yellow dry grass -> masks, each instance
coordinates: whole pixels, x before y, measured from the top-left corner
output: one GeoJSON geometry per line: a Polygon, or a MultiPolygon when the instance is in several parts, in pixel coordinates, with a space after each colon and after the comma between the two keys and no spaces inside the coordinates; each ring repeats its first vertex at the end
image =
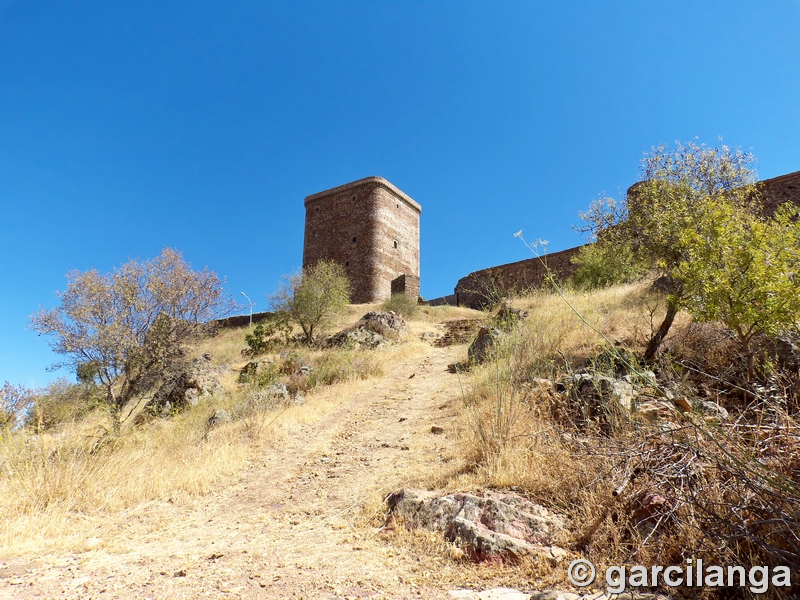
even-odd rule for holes
{"type": "MultiPolygon", "coordinates": [[[[353,351],[306,349],[293,350],[308,364],[318,364],[332,374],[336,384],[318,387],[307,392],[306,404],[242,411],[239,419],[208,432],[205,423],[218,407],[234,412],[247,400],[248,388],[237,384],[238,369],[248,361],[241,353],[247,328],[224,330],[197,345],[195,355],[210,353],[212,366],[224,368],[219,376],[223,392],[170,419],[157,419],[142,426],[125,430],[117,439],[98,444],[110,424],[106,413],[99,409],[80,422],[65,424],[51,431],[0,431],[0,551],[21,552],[32,549],[80,550],[85,538],[101,534],[107,517],[152,501],[181,503],[192,497],[206,495],[246,466],[251,457],[336,409],[344,399],[368,385],[367,379],[382,374],[382,364],[418,353],[424,343],[411,333],[406,343],[374,351],[353,351]]],[[[375,306],[351,306],[336,326],[347,327],[375,306]]]]}
{"type": "MultiPolygon", "coordinates": [[[[597,463],[574,457],[563,439],[550,411],[557,399],[547,385],[519,384],[519,373],[525,373],[525,379],[544,378],[551,379],[578,367],[611,343],[618,342],[635,349],[643,345],[665,310],[662,299],[651,293],[647,283],[635,283],[592,292],[566,292],[563,297],[553,293],[541,292],[513,300],[512,306],[527,311],[529,316],[496,354],[494,360],[473,369],[464,399],[462,447],[476,467],[449,483],[454,488],[517,486],[541,501],[580,518],[581,509],[601,500],[592,493],[580,491],[582,485],[596,475],[597,463]]],[[[687,318],[681,315],[674,326],[677,330],[686,323],[687,318]]]]}

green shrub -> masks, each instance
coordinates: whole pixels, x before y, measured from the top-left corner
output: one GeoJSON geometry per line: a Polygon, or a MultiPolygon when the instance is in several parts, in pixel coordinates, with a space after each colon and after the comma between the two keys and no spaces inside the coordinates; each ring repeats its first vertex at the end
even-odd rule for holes
{"type": "Polygon", "coordinates": [[[392,311],[402,316],[407,319],[414,317],[417,313],[419,309],[419,305],[414,299],[410,298],[404,294],[392,294],[390,298],[383,303],[381,308],[385,311],[392,311]]]}
{"type": "Polygon", "coordinates": [[[71,383],[63,377],[36,391],[33,397],[33,405],[25,420],[26,424],[48,429],[63,423],[72,422],[80,419],[102,403],[104,399],[102,389],[93,382],[71,383]]]}
{"type": "Polygon", "coordinates": [[[243,356],[254,357],[272,351],[278,346],[286,344],[287,338],[291,331],[291,327],[283,315],[274,315],[258,323],[251,332],[245,335],[245,341],[248,347],[242,351],[243,356]]]}
{"type": "Polygon", "coordinates": [[[571,263],[578,266],[571,278],[571,282],[577,289],[596,289],[636,280],[641,274],[641,269],[637,264],[630,246],[621,245],[607,246],[599,242],[581,247],[577,255],[573,257],[571,263]]]}
{"type": "Polygon", "coordinates": [[[267,363],[263,362],[254,362],[250,363],[243,369],[238,378],[238,383],[245,384],[252,384],[257,387],[266,387],[278,380],[281,373],[281,365],[274,363],[267,363]]]}

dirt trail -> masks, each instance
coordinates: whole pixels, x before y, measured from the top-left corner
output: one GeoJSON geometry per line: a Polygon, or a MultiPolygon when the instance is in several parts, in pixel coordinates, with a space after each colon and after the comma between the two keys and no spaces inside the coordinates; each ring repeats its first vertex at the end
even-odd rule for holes
{"type": "Polygon", "coordinates": [[[447,566],[390,543],[374,527],[364,524],[364,502],[380,493],[421,484],[418,480],[456,467],[452,441],[460,391],[459,377],[446,373],[446,365],[463,355],[463,348],[431,348],[386,368],[387,376],[364,383],[335,409],[252,463],[224,489],[181,506],[159,501],[122,514],[117,524],[121,532],[112,552],[103,547],[80,554],[0,559],[0,598],[9,598],[291,598],[430,598],[449,597],[438,580],[447,566]],[[433,424],[444,429],[444,434],[431,433],[433,424]]]}

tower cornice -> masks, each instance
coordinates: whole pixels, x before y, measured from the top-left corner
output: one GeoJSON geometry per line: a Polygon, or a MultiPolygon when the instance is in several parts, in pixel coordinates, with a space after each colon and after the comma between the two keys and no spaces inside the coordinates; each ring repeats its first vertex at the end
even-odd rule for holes
{"type": "Polygon", "coordinates": [[[388,191],[399,200],[417,212],[421,213],[421,205],[415,201],[384,178],[377,176],[371,176],[307,196],[304,201],[304,206],[307,207],[312,204],[342,192],[366,187],[375,186],[383,188],[388,191]]]}

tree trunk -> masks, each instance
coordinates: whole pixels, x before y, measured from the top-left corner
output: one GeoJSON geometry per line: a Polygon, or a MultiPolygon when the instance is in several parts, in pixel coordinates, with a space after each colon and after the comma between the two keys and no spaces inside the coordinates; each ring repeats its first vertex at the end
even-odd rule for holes
{"type": "Polygon", "coordinates": [[[676,302],[668,300],[666,315],[659,328],[648,343],[644,357],[647,362],[652,362],[655,358],[661,345],[669,330],[679,309],[676,302]]]}
{"type": "Polygon", "coordinates": [[[752,333],[745,335],[739,327],[737,331],[741,347],[746,359],[747,377],[748,384],[752,379],[755,362],[755,354],[750,345],[751,337],[752,339],[752,333]]]}

